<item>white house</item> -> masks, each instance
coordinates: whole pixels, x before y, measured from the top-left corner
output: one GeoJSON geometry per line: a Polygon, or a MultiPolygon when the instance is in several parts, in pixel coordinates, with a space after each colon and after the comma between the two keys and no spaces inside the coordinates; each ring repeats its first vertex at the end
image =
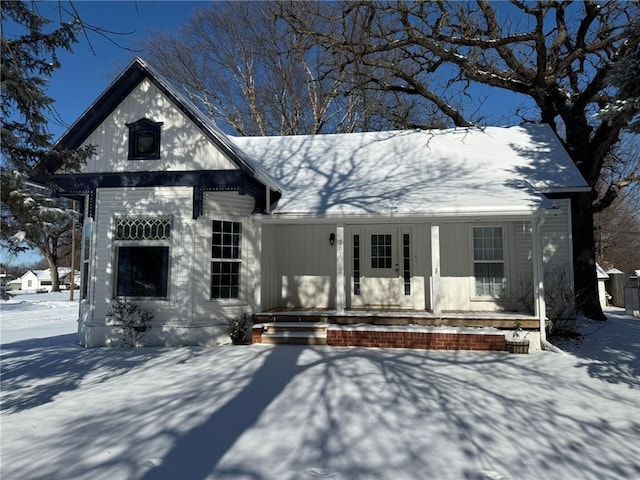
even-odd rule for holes
{"type": "MultiPolygon", "coordinates": [[[[410,346],[424,347],[415,337],[430,333],[428,326],[447,326],[448,342],[460,342],[470,326],[493,329],[470,332],[503,335],[518,322],[530,335],[532,349],[544,342],[546,312],[544,291],[560,273],[572,279],[571,194],[589,189],[551,129],[545,125],[380,132],[333,135],[244,138],[227,136],[145,62],[137,58],[99,97],[58,142],[58,147],[72,149],[91,143],[98,150],[79,173],[61,172],[55,164],[48,165],[65,195],[84,202],[83,282],[80,316],[80,343],[89,346],[118,344],[117,328],[107,315],[114,301],[128,298],[154,313],[153,328],[144,339],[151,345],[215,344],[227,341],[226,327],[230,319],[248,312],[266,326],[277,320],[320,320],[331,344],[375,344],[371,335],[411,341],[410,346]]],[[[254,342],[280,336],[296,338],[293,329],[280,334],[266,327],[254,330],[254,342]]]]}
{"type": "Polygon", "coordinates": [[[609,276],[599,264],[596,264],[596,269],[598,284],[598,291],[599,301],[602,308],[605,308],[608,304],[608,299],[609,295],[606,290],[606,282],[609,278],[609,276]]]}
{"type": "MultiPolygon", "coordinates": [[[[52,288],[51,272],[50,269],[44,269],[40,270],[28,270],[19,278],[11,282],[11,290],[34,291],[43,291],[50,292],[52,288]]],[[[67,267],[58,267],[58,275],[61,286],[65,285],[64,279],[69,278],[70,276],[71,269],[67,267]]],[[[79,272],[76,271],[76,276],[79,276],[79,272]]]]}

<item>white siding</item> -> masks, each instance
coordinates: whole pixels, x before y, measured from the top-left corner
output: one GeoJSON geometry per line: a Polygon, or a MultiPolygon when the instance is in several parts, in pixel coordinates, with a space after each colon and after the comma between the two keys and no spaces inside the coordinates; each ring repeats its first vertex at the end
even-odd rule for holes
{"type": "MultiPolygon", "coordinates": [[[[336,226],[331,224],[280,225],[264,224],[262,230],[262,309],[266,310],[278,307],[297,308],[335,308],[336,288],[336,246],[330,246],[329,239],[331,233],[336,233],[336,226]]],[[[408,308],[423,310],[429,307],[428,297],[431,262],[429,228],[428,224],[416,225],[392,225],[399,231],[412,234],[411,255],[412,292],[408,308]]],[[[361,262],[364,261],[364,236],[368,226],[364,225],[345,226],[345,287],[348,307],[358,306],[357,301],[352,295],[353,281],[353,234],[361,234],[361,262]]]]}
{"type": "Polygon", "coordinates": [[[547,214],[542,230],[545,296],[548,318],[557,317],[565,318],[573,315],[574,311],[573,303],[574,295],[571,222],[570,205],[570,199],[558,199],[553,201],[559,208],[547,214]]]}
{"type": "Polygon", "coordinates": [[[532,276],[531,256],[532,248],[531,222],[487,222],[482,223],[444,223],[440,224],[441,260],[441,288],[442,310],[449,311],[479,311],[524,310],[522,289],[528,285],[532,276]],[[495,225],[503,227],[506,284],[505,297],[499,299],[475,298],[475,281],[473,273],[472,242],[472,226],[495,225]]]}
{"type": "Polygon", "coordinates": [[[206,192],[204,199],[204,214],[197,220],[195,236],[196,242],[192,256],[195,258],[193,269],[193,292],[194,302],[193,325],[213,325],[226,324],[229,320],[246,312],[253,310],[254,298],[254,266],[255,262],[254,247],[255,224],[250,215],[255,206],[254,198],[246,195],[240,195],[236,192],[206,192]],[[213,220],[220,220],[242,222],[242,241],[241,290],[240,299],[211,300],[211,244],[212,224],[213,220]]]}
{"type": "Polygon", "coordinates": [[[511,234],[514,256],[513,261],[510,266],[510,295],[529,313],[534,314],[533,295],[534,291],[533,278],[533,237],[532,222],[513,222],[511,225],[511,234]]]}
{"type": "Polygon", "coordinates": [[[470,295],[472,278],[471,273],[471,265],[468,233],[468,225],[464,223],[441,223],[440,228],[440,256],[441,272],[440,285],[441,304],[442,310],[471,310],[470,295]]]}
{"type": "Polygon", "coordinates": [[[335,225],[316,224],[314,225],[263,225],[262,278],[262,306],[264,310],[277,307],[300,307],[333,308],[335,304],[336,247],[329,244],[330,233],[335,233],[335,225]]]}
{"type": "Polygon", "coordinates": [[[97,193],[96,206],[94,259],[92,263],[94,284],[93,296],[95,303],[91,323],[95,325],[105,325],[107,313],[110,307],[114,292],[115,268],[115,254],[113,238],[115,216],[172,216],[172,227],[170,245],[170,266],[168,299],[139,301],[140,306],[149,310],[154,314],[154,322],[168,324],[186,324],[189,318],[185,314],[190,308],[190,274],[192,262],[191,243],[193,224],[191,219],[192,189],[187,187],[157,187],[148,188],[99,189],[97,193]]]}
{"type": "Polygon", "coordinates": [[[542,228],[543,244],[543,251],[545,264],[553,268],[566,268],[572,263],[570,251],[571,227],[569,222],[570,214],[570,201],[567,199],[554,200],[559,208],[550,212],[546,217],[545,222],[542,228]]]}
{"type": "Polygon", "coordinates": [[[238,169],[235,165],[222,154],[212,142],[153,84],[148,80],[143,80],[94,131],[84,144],[97,146],[97,152],[81,170],[82,173],[111,172],[174,171],[212,169],[238,169]],[[142,118],[147,118],[156,122],[163,122],[161,130],[160,160],[128,160],[128,129],[126,125],[142,118]]]}

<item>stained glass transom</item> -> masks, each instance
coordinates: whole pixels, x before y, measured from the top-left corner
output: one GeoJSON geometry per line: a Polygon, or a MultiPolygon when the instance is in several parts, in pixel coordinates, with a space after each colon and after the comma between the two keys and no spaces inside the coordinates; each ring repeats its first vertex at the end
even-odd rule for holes
{"type": "Polygon", "coordinates": [[[166,240],[170,238],[171,230],[171,218],[161,217],[159,218],[126,218],[118,219],[116,225],[116,240],[166,240]]]}

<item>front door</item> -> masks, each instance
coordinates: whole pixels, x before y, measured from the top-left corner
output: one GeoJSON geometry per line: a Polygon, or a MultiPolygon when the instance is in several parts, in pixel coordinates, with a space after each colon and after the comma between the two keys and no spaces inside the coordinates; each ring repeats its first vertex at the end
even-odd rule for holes
{"type": "Polygon", "coordinates": [[[401,308],[409,306],[411,302],[410,291],[405,285],[406,281],[410,281],[409,273],[410,251],[410,234],[397,226],[376,226],[362,229],[358,239],[360,246],[358,250],[360,270],[357,274],[359,287],[353,291],[352,300],[352,307],[360,306],[368,308],[401,308]]]}

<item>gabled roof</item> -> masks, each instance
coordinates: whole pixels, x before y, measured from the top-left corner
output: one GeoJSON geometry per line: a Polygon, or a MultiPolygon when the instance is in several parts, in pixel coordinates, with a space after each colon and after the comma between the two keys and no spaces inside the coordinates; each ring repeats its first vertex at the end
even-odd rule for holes
{"type": "Polygon", "coordinates": [[[307,136],[261,137],[233,137],[233,142],[260,163],[284,186],[286,191],[274,212],[278,214],[333,215],[465,215],[532,212],[554,206],[544,193],[566,193],[589,190],[587,185],[551,128],[546,125],[527,125],[516,127],[459,128],[440,130],[418,130],[307,136]]]}
{"type": "MultiPolygon", "coordinates": [[[[283,187],[258,164],[244,154],[239,148],[229,141],[227,137],[221,129],[165,78],[140,58],[136,58],[130,64],[80,117],[57,142],[54,148],[72,150],[80,147],[87,138],[144,79],[151,81],[178,108],[223,152],[241,169],[260,182],[275,191],[281,192],[283,187]]],[[[56,171],[59,165],[48,165],[46,169],[51,172],[56,171]]]]}
{"type": "MultiPolygon", "coordinates": [[[[21,279],[25,277],[30,273],[34,275],[41,281],[51,281],[51,268],[39,270],[28,270],[19,278],[21,279]]],[[[58,267],[58,277],[61,278],[69,274],[71,270],[69,267],[58,267]]]]}

